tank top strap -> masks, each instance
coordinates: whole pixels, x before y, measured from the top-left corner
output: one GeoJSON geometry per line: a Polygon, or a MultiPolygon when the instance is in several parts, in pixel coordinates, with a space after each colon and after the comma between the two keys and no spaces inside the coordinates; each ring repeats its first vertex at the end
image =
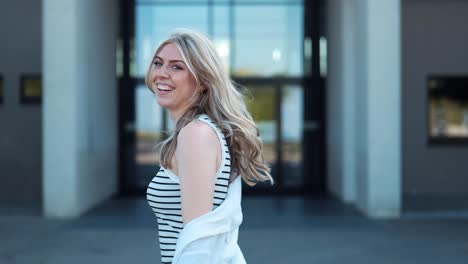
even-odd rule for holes
{"type": "MultiPolygon", "coordinates": [[[[224,134],[223,134],[221,130],[211,119],[208,115],[204,114],[198,116],[198,120],[202,121],[208,124],[215,130],[217,135],[220,140],[221,141],[225,140],[224,134]]],[[[223,148],[225,147],[223,143],[223,148]]]]}

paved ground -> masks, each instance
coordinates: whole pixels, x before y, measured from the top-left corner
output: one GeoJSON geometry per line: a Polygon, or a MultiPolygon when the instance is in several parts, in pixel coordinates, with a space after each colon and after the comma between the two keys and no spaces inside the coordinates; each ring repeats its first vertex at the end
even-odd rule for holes
{"type": "MultiPolygon", "coordinates": [[[[419,263],[468,264],[468,211],[435,212],[427,213],[407,213],[399,220],[369,220],[347,207],[335,201],[321,199],[246,197],[243,202],[244,212],[244,222],[240,231],[239,243],[243,251],[248,263],[300,263],[325,264],[334,263],[384,264],[389,263],[419,263]]],[[[0,207],[0,263],[69,263],[160,263],[156,232],[156,220],[144,199],[116,199],[104,203],[81,218],[70,221],[43,219],[38,209],[0,207]]]]}

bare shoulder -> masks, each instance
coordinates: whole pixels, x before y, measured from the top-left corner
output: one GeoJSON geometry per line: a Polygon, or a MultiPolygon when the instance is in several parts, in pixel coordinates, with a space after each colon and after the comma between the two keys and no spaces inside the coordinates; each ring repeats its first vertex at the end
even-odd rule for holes
{"type": "MultiPolygon", "coordinates": [[[[211,172],[215,172],[220,163],[220,145],[215,130],[208,124],[199,120],[194,120],[181,129],[178,135],[177,144],[175,155],[176,163],[178,164],[179,174],[183,179],[187,175],[192,175],[188,177],[193,179],[198,178],[197,175],[211,175],[211,172]]],[[[184,184],[181,185],[183,189],[184,184]]]]}
{"type": "Polygon", "coordinates": [[[215,131],[210,125],[205,122],[198,120],[194,120],[182,128],[177,139],[180,144],[186,143],[190,145],[195,144],[208,144],[207,147],[212,146],[216,146],[217,142],[217,136],[215,131]]]}

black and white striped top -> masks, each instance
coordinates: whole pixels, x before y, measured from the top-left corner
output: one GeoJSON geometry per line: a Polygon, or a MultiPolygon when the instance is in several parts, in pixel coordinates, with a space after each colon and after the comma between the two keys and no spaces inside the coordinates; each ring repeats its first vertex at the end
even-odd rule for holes
{"type": "MultiPolygon", "coordinates": [[[[147,199],[149,204],[156,216],[158,224],[158,231],[161,254],[162,259],[162,263],[171,263],[174,255],[179,234],[184,227],[182,219],[179,178],[170,170],[161,166],[161,168],[150,183],[147,189],[147,199]]],[[[225,200],[227,192],[231,167],[229,148],[222,132],[207,115],[202,114],[197,119],[205,122],[211,126],[216,132],[220,141],[222,149],[222,155],[221,164],[216,174],[213,210],[219,206],[225,200]]]]}

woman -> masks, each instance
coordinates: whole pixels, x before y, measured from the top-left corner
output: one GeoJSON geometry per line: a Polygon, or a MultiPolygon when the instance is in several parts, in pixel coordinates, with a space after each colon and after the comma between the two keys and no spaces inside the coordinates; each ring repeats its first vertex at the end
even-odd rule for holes
{"type": "Polygon", "coordinates": [[[157,218],[162,263],[246,263],[237,244],[238,227],[242,221],[241,200],[241,177],[248,185],[254,185],[258,182],[267,180],[273,182],[268,168],[264,163],[262,153],[262,144],[255,124],[246,108],[242,94],[237,91],[228,75],[224,70],[222,62],[213,45],[207,37],[200,33],[184,30],[174,34],[158,47],[145,76],[146,85],[156,96],[158,104],[167,109],[175,125],[175,130],[160,146],[160,153],[161,168],[147,188],[147,199],[157,218]]]}

